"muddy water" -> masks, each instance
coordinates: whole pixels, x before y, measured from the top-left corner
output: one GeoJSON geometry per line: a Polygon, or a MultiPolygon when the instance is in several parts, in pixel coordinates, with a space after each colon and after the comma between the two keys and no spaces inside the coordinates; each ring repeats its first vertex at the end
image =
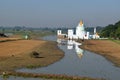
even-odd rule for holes
{"type": "Polygon", "coordinates": [[[108,80],[120,80],[120,68],[114,66],[111,62],[107,60],[103,57],[92,52],[80,49],[78,46],[81,45],[81,44],[71,40],[67,41],[65,40],[57,39],[56,36],[49,36],[44,38],[46,40],[57,41],[58,43],[58,47],[62,50],[63,50],[65,54],[64,58],[57,62],[46,67],[39,68],[35,69],[26,69],[26,68],[18,70],[16,71],[23,72],[37,73],[41,73],[58,74],[64,74],[74,76],[83,76],[97,78],[104,78],[108,80]]]}

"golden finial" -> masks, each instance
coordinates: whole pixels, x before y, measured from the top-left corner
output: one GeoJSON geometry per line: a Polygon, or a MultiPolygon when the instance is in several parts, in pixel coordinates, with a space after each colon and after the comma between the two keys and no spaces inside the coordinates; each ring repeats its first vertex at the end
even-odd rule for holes
{"type": "Polygon", "coordinates": [[[82,26],[83,25],[83,21],[81,20],[79,24],[82,26]]]}

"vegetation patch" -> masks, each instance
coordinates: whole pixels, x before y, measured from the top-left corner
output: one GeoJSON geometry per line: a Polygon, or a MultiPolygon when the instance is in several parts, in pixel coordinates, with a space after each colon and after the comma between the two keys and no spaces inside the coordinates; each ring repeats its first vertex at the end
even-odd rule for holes
{"type": "Polygon", "coordinates": [[[5,40],[0,40],[0,44],[2,42],[14,41],[20,40],[22,39],[7,39],[5,40]]]}
{"type": "Polygon", "coordinates": [[[32,51],[30,54],[31,57],[34,58],[40,58],[40,53],[39,53],[36,51],[32,51]]]}
{"type": "Polygon", "coordinates": [[[15,72],[11,72],[13,71],[9,72],[11,71],[5,73],[7,74],[4,74],[8,76],[11,75],[16,76],[29,77],[37,78],[41,78],[45,79],[43,78],[47,79],[60,80],[105,80],[103,79],[97,79],[85,77],[71,76],[58,74],[36,74],[34,73],[35,74],[31,73],[15,72]]]}
{"type": "Polygon", "coordinates": [[[120,44],[120,40],[116,40],[112,39],[112,41],[117,43],[120,44]]]}
{"type": "Polygon", "coordinates": [[[103,37],[106,37],[114,39],[120,40],[120,21],[118,21],[118,22],[113,25],[114,24],[110,24],[103,29],[100,34],[102,38],[103,37]]]}

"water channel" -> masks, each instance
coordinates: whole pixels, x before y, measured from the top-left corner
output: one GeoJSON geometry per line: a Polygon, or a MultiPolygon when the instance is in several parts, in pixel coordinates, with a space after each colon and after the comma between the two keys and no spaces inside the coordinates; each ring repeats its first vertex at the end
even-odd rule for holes
{"type": "MultiPolygon", "coordinates": [[[[64,74],[72,76],[78,76],[98,78],[105,78],[107,80],[120,80],[120,68],[119,68],[115,66],[109,61],[107,60],[103,57],[99,55],[89,51],[85,50],[79,48],[80,43],[70,40],[66,41],[68,40],[57,39],[57,37],[55,36],[48,36],[43,38],[44,40],[57,41],[58,43],[58,47],[62,50],[64,51],[65,55],[61,60],[57,62],[46,67],[39,68],[33,69],[27,69],[25,68],[17,70],[17,71],[21,72],[38,73],[56,74],[64,74]]],[[[41,80],[43,79],[35,78],[31,78],[17,77],[11,76],[6,80],[41,80]]]]}
{"type": "Polygon", "coordinates": [[[45,40],[57,41],[58,43],[58,47],[62,50],[63,50],[65,54],[64,58],[57,62],[46,67],[39,68],[35,69],[28,69],[24,68],[16,71],[24,72],[37,73],[41,73],[58,74],[64,74],[74,76],[83,76],[97,78],[104,78],[108,80],[120,80],[120,68],[119,68],[115,66],[109,61],[107,60],[103,57],[99,55],[89,51],[80,49],[79,46],[80,44],[81,46],[81,44],[71,40],[66,41],[68,40],[57,39],[56,36],[46,36],[48,37],[44,37],[44,41],[45,40]]]}

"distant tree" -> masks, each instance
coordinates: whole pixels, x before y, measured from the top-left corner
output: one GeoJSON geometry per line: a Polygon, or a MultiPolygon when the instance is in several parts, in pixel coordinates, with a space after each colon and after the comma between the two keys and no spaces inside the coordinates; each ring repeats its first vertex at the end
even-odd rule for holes
{"type": "Polygon", "coordinates": [[[120,22],[119,20],[116,24],[115,22],[115,25],[111,24],[107,26],[101,31],[100,35],[104,37],[107,37],[116,39],[120,39],[120,22]]]}
{"type": "Polygon", "coordinates": [[[120,39],[120,26],[119,26],[116,31],[116,35],[115,33],[116,37],[116,38],[120,39]]]}
{"type": "Polygon", "coordinates": [[[15,26],[14,29],[15,31],[19,31],[23,28],[19,26],[15,26]]]}

